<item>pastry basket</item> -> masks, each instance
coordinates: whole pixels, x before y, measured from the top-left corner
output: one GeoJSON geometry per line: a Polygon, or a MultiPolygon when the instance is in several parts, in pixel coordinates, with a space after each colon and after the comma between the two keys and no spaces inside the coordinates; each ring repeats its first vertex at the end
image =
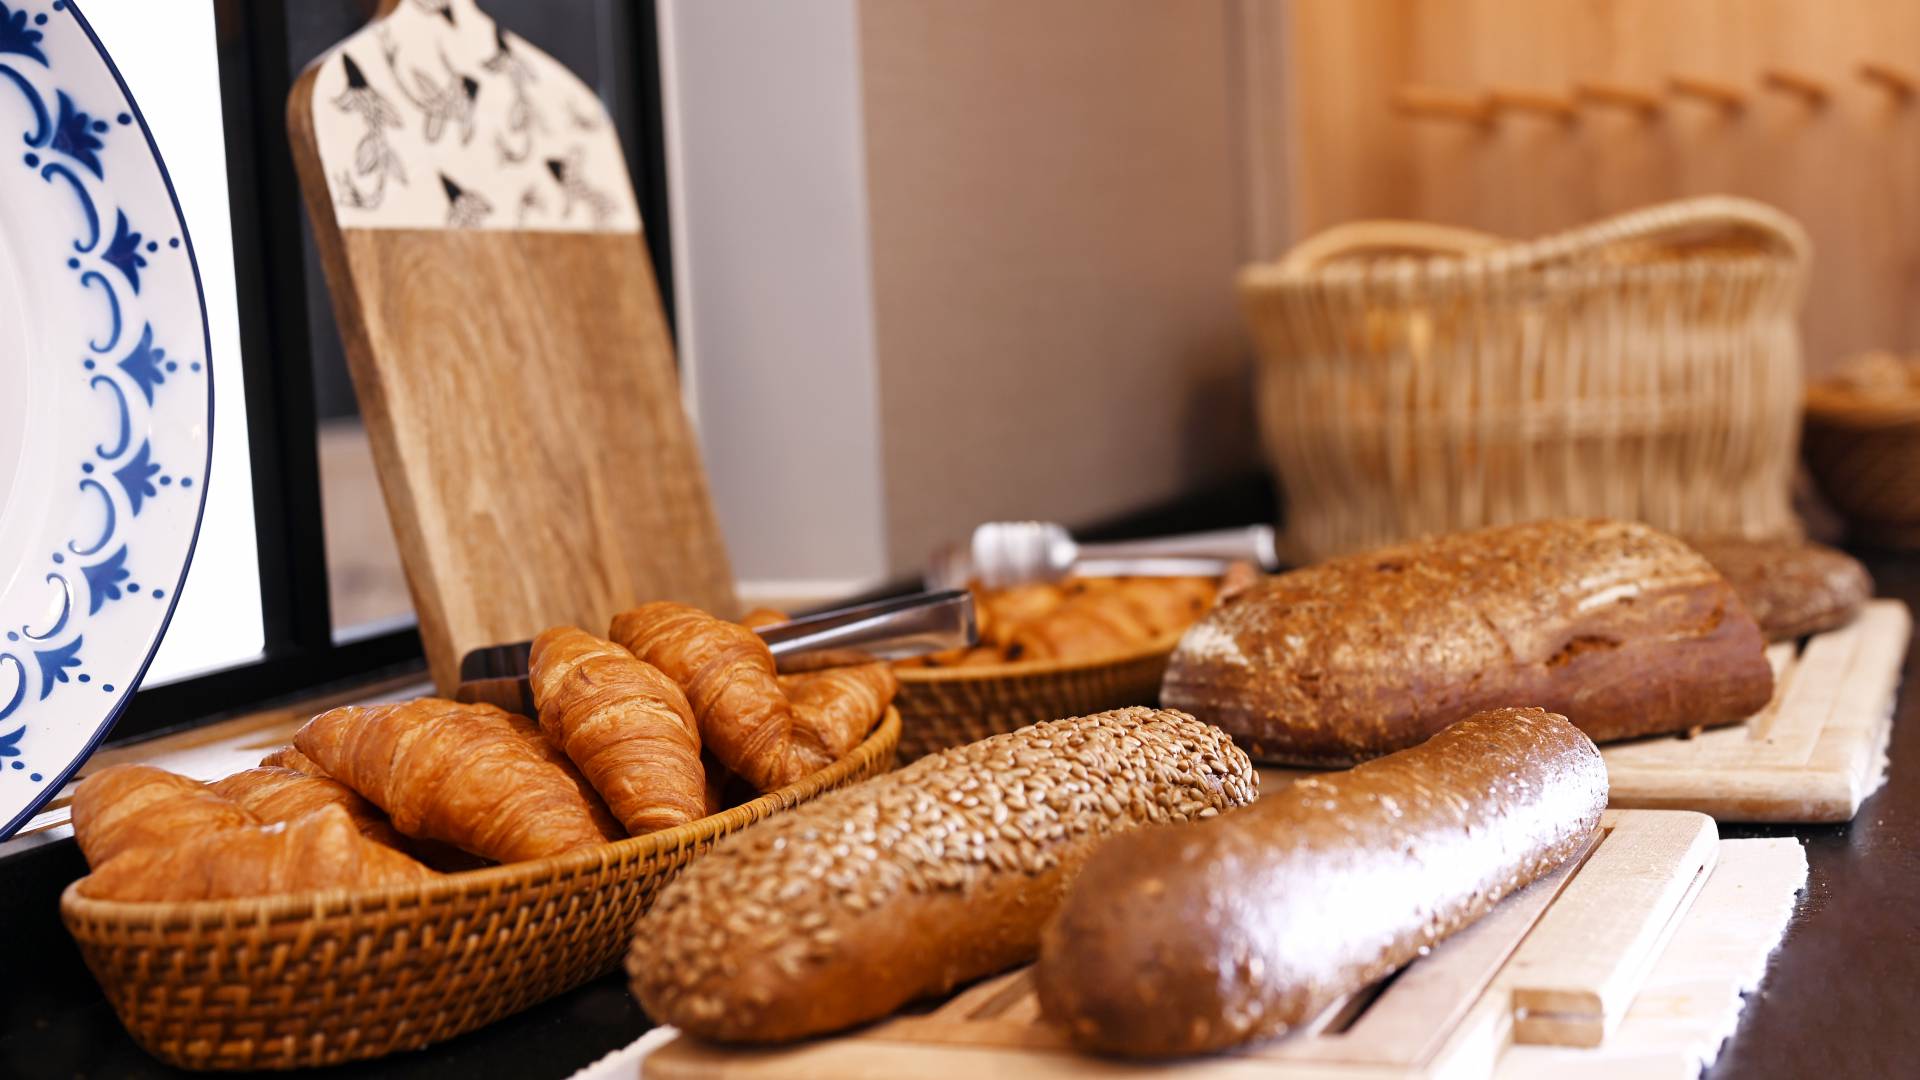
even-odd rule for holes
{"type": "Polygon", "coordinates": [[[1403,222],[1364,222],[1334,228],[1304,242],[1280,261],[1244,268],[1238,288],[1261,355],[1258,405],[1264,442],[1286,504],[1285,556],[1304,563],[1422,535],[1556,516],[1604,516],[1640,520],[1685,535],[1795,536],[1801,529],[1788,504],[1803,388],[1797,318],[1811,254],[1804,231],[1791,218],[1761,203],[1729,197],[1705,197],[1656,206],[1523,244],[1463,229],[1403,222]]]}
{"type": "Polygon", "coordinates": [[[1125,706],[1154,704],[1158,699],[1163,674],[1179,637],[1178,633],[1119,654],[1069,660],[1012,662],[964,667],[895,669],[901,685],[894,701],[903,718],[899,753],[903,762],[1039,722],[1083,715],[1125,706]]]}
{"type": "Polygon", "coordinates": [[[1860,542],[1898,550],[1920,549],[1920,400],[1909,397],[1878,399],[1818,385],[1808,391],[1803,431],[1804,453],[1811,474],[1822,495],[1846,518],[1850,537],[1860,542]]]}
{"type": "Polygon", "coordinates": [[[470,1031],[614,970],[629,947],[636,922],[662,886],[722,837],[825,793],[887,771],[893,765],[901,731],[901,713],[891,708],[873,732],[846,758],[792,785],[688,825],[542,859],[453,874],[422,884],[226,901],[135,903],[89,899],[70,884],[60,899],[63,920],[125,1027],[146,1050],[168,1064],[194,1069],[234,1070],[328,1065],[418,1048],[470,1031]]]}

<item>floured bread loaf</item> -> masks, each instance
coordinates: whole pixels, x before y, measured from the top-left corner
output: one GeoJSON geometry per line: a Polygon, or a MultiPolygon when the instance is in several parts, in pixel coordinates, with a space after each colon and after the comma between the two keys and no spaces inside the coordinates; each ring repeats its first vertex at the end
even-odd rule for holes
{"type": "Polygon", "coordinates": [[[1602,520],[1554,520],[1457,534],[1361,553],[1269,578],[1225,602],[1187,632],[1170,661],[1161,702],[1223,727],[1257,760],[1310,765],[1345,765],[1415,745],[1442,728],[1479,711],[1513,705],[1539,706],[1566,716],[1598,742],[1737,722],[1765,706],[1773,684],[1760,630],[1729,584],[1701,555],[1675,538],[1642,525],[1602,520]]]}

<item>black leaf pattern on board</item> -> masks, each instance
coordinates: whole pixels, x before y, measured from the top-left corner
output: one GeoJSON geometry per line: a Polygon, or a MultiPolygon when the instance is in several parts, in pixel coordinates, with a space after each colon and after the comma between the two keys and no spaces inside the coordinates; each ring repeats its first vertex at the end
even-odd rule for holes
{"type": "Polygon", "coordinates": [[[494,210],[492,205],[482,194],[464,188],[442,172],[439,176],[448,202],[446,225],[450,228],[475,228],[483,224],[485,219],[494,210]]]}
{"type": "Polygon", "coordinates": [[[438,55],[446,77],[442,82],[427,71],[415,66],[406,76],[400,71],[399,50],[390,33],[383,33],[382,50],[388,68],[402,95],[423,115],[422,134],[428,144],[437,143],[448,127],[458,127],[462,146],[470,143],[474,135],[477,117],[476,104],[480,88],[478,80],[455,69],[443,48],[438,55]]]}
{"type": "Polygon", "coordinates": [[[347,87],[333,102],[336,108],[361,118],[365,130],[357,145],[352,171],[343,170],[334,177],[342,192],[340,201],[345,205],[366,209],[377,209],[384,200],[387,182],[391,179],[403,185],[407,182],[403,161],[387,138],[388,129],[400,130],[403,122],[398,112],[384,96],[370,86],[363,71],[350,55],[342,52],[342,61],[347,87]]]}
{"type": "Polygon", "coordinates": [[[583,177],[584,148],[576,147],[564,158],[547,159],[546,166],[561,188],[564,198],[561,214],[562,219],[570,219],[576,207],[585,207],[596,225],[602,225],[616,213],[616,204],[609,196],[588,184],[583,177]]]}

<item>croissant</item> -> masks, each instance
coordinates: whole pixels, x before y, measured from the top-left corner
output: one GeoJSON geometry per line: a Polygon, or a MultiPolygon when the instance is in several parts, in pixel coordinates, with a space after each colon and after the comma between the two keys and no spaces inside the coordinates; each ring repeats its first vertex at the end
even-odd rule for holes
{"type": "Polygon", "coordinates": [[[1121,578],[1111,588],[1148,631],[1148,640],[1162,638],[1183,631],[1199,619],[1213,605],[1218,587],[1213,579],[1199,577],[1121,578]]]}
{"type": "Polygon", "coordinates": [[[318,777],[326,777],[326,772],[292,745],[274,751],[262,758],[260,767],[279,767],[318,777]]]}
{"type": "Polygon", "coordinates": [[[682,604],[658,600],[623,613],[613,620],[611,637],[637,657],[659,669],[684,690],[697,719],[700,738],[722,763],[764,792],[779,788],[835,760],[823,747],[796,740],[793,710],[777,682],[773,657],[755,632],[682,604]]]}
{"type": "Polygon", "coordinates": [[[575,763],[631,835],[640,835],[690,822],[706,815],[706,784],[696,723],[685,695],[670,678],[620,647],[572,627],[556,627],[540,634],[533,640],[529,664],[531,686],[545,736],[575,763]]]}
{"type": "Polygon", "coordinates": [[[1079,658],[1122,652],[1157,636],[1122,591],[1111,589],[1086,590],[1070,597],[1052,612],[1024,624],[1010,637],[1009,658],[1022,660],[1079,658]]]}
{"type": "Polygon", "coordinates": [[[331,803],[293,821],[203,832],[173,844],[134,848],[107,861],[80,883],[81,894],[101,899],[128,901],[183,901],[247,897],[332,888],[367,888],[430,878],[431,871],[399,852],[363,837],[346,809],[331,803]]]}
{"type": "Polygon", "coordinates": [[[1042,583],[1012,586],[994,590],[973,586],[977,632],[980,642],[1003,649],[1010,645],[1014,634],[1026,623],[1049,614],[1063,604],[1066,594],[1059,585],[1042,583]]]}
{"type": "Polygon", "coordinates": [[[313,718],[294,734],[295,746],[328,772],[385,810],[401,834],[449,842],[474,854],[504,862],[544,857],[611,838],[596,821],[592,800],[582,795],[581,783],[537,748],[524,729],[533,723],[485,704],[468,705],[427,697],[404,703],[336,708],[313,718]]]}
{"type": "Polygon", "coordinates": [[[884,713],[898,689],[899,682],[891,666],[881,661],[780,677],[779,682],[793,707],[797,729],[813,731],[813,738],[836,760],[858,745],[884,713]]]}
{"type": "Polygon", "coordinates": [[[210,789],[244,807],[264,823],[291,822],[325,805],[337,805],[347,812],[358,831],[369,839],[403,851],[406,847],[404,840],[379,809],[346,785],[331,779],[277,766],[265,766],[233,774],[208,785],[210,789]]]}
{"type": "Polygon", "coordinates": [[[259,819],[242,806],[194,780],[152,766],[127,764],[112,766],[87,777],[76,787],[70,808],[75,837],[90,867],[97,869],[124,852],[143,847],[169,847],[200,834],[248,828],[260,824],[259,819]]]}
{"type": "Polygon", "coordinates": [[[769,608],[757,608],[746,615],[739,620],[739,624],[756,631],[772,626],[791,621],[791,616],[783,612],[769,608]]]}
{"type": "Polygon", "coordinates": [[[515,713],[502,711],[508,732],[521,740],[530,749],[564,776],[587,808],[594,825],[604,840],[622,839],[628,835],[621,824],[608,808],[603,799],[573,761],[545,735],[537,721],[515,713]]]}

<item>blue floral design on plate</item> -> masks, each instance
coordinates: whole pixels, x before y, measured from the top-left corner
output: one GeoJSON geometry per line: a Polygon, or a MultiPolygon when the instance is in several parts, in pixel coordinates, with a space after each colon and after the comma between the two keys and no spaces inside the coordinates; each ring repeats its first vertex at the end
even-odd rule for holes
{"type": "Polygon", "coordinates": [[[141,681],[170,617],[190,562],[206,490],[214,415],[210,344],[191,240],[162,160],[136,104],[77,5],[69,0],[0,0],[0,142],[17,152],[0,160],[0,197],[21,208],[0,235],[0,269],[18,265],[50,300],[29,313],[44,351],[20,358],[0,354],[1,375],[28,368],[72,374],[27,380],[26,410],[36,415],[20,472],[38,486],[46,517],[29,533],[21,571],[0,587],[0,760],[0,840],[9,835],[59,789],[111,726],[141,681]],[[128,603],[136,591],[158,603],[128,603]]]}

